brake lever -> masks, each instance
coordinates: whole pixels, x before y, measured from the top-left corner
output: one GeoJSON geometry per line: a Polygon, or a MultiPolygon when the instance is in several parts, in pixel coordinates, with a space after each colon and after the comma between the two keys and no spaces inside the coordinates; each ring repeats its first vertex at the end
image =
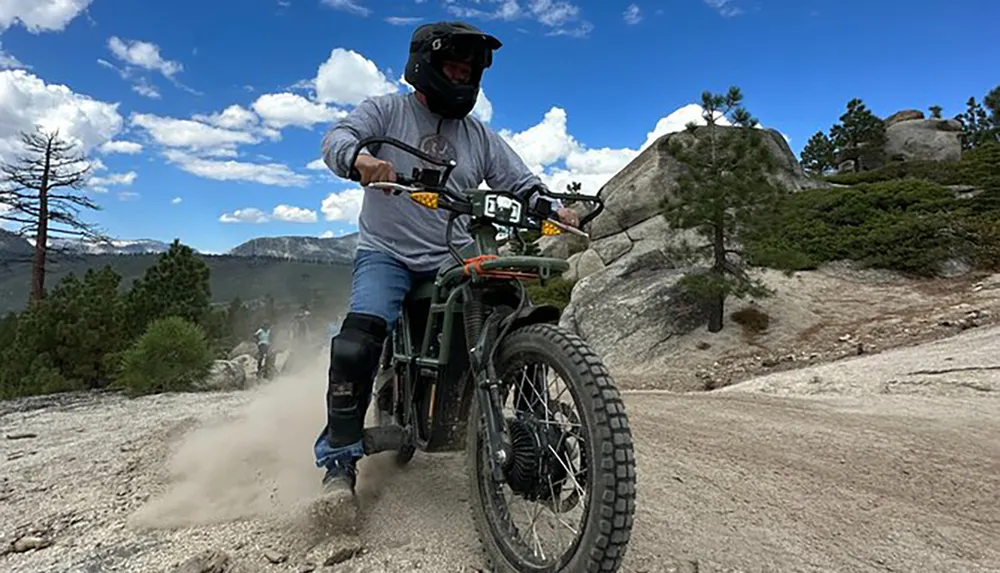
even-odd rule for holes
{"type": "Polygon", "coordinates": [[[548,223],[549,222],[558,228],[566,232],[589,239],[589,234],[575,227],[570,226],[563,223],[559,221],[551,219],[547,219],[548,223]]]}

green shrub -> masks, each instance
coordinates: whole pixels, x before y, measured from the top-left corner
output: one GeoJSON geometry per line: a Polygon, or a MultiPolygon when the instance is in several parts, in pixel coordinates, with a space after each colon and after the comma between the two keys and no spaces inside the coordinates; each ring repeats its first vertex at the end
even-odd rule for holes
{"type": "Polygon", "coordinates": [[[526,285],[526,290],[530,300],[537,305],[552,305],[562,310],[568,305],[573,287],[576,281],[572,281],[565,279],[560,276],[548,280],[544,286],[537,284],[526,285]]]}
{"type": "Polygon", "coordinates": [[[885,182],[906,179],[918,179],[943,185],[970,185],[982,189],[1000,191],[1000,143],[986,143],[964,153],[959,162],[915,161],[893,162],[875,170],[831,175],[824,177],[829,182],[848,185],[885,182]]]}
{"type": "Polygon", "coordinates": [[[774,212],[761,219],[747,236],[747,246],[753,264],[795,270],[809,269],[828,261],[850,260],[874,267],[927,276],[936,274],[941,263],[952,257],[961,256],[986,262],[995,257],[997,235],[991,222],[1000,217],[1000,201],[994,192],[985,192],[972,199],[957,199],[946,187],[924,180],[904,179],[831,190],[816,189],[788,195],[774,212]]]}
{"type": "Polygon", "coordinates": [[[944,185],[962,184],[962,172],[960,162],[911,161],[889,163],[880,168],[867,171],[829,175],[824,178],[829,182],[848,185],[854,185],[864,183],[875,183],[910,178],[920,179],[944,185]]]}
{"type": "Polygon", "coordinates": [[[180,317],[173,316],[155,320],[127,351],[122,354],[120,373],[114,385],[124,388],[129,395],[138,395],[189,390],[209,374],[213,361],[210,345],[202,328],[180,317]]]}

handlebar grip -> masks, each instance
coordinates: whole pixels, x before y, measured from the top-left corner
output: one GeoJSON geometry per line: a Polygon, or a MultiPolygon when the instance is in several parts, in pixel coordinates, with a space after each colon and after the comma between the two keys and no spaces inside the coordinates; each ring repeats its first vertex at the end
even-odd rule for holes
{"type": "Polygon", "coordinates": [[[361,174],[356,168],[352,166],[349,170],[348,174],[348,178],[353,181],[357,182],[361,182],[361,174]]]}

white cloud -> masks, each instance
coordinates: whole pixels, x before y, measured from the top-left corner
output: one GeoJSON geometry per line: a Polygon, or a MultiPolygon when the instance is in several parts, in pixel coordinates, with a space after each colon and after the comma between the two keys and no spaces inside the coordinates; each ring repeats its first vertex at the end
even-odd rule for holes
{"type": "Polygon", "coordinates": [[[388,24],[403,26],[413,25],[420,22],[425,19],[421,17],[403,17],[391,16],[384,19],[388,24]]]}
{"type": "Polygon", "coordinates": [[[253,109],[267,125],[280,129],[288,126],[311,127],[317,123],[325,123],[337,120],[345,116],[346,112],[342,110],[332,108],[322,104],[310,101],[300,95],[284,92],[276,94],[267,94],[260,97],[252,104],[253,109]]]}
{"type": "MultiPolygon", "coordinates": [[[[654,143],[658,138],[668,133],[683,131],[689,121],[703,125],[702,108],[696,104],[688,104],[660,119],[639,148],[588,148],[572,137],[568,129],[568,118],[564,109],[552,107],[539,123],[515,134],[509,130],[501,130],[500,134],[522,158],[532,171],[539,175],[549,188],[556,192],[565,192],[567,184],[574,181],[581,182],[581,193],[594,194],[643,150],[654,143]]],[[[718,123],[725,125],[730,123],[722,117],[718,123]]]]}
{"type": "MultiPolygon", "coordinates": [[[[99,176],[90,175],[87,180],[86,185],[90,190],[99,193],[107,193],[109,186],[129,186],[133,184],[137,177],[136,171],[130,171],[125,173],[118,173],[99,176]]],[[[91,168],[91,173],[104,170],[103,164],[97,164],[91,168]]]]}
{"type": "Polygon", "coordinates": [[[331,230],[327,230],[320,234],[318,238],[332,238],[336,236],[338,236],[331,230]]]}
{"type": "Polygon", "coordinates": [[[121,39],[113,35],[108,41],[108,47],[117,58],[127,64],[151,71],[158,71],[168,78],[172,78],[184,69],[180,62],[165,59],[161,56],[159,47],[155,44],[144,41],[121,39]]]}
{"type": "Polygon", "coordinates": [[[331,193],[324,198],[321,205],[321,210],[324,216],[327,221],[345,221],[353,224],[356,223],[361,210],[364,196],[364,192],[359,186],[338,192],[331,193]]]}
{"type": "Polygon", "coordinates": [[[145,78],[140,78],[133,84],[131,89],[135,92],[145,97],[153,99],[161,99],[161,95],[157,87],[153,85],[145,78]]]}
{"type": "Polygon", "coordinates": [[[743,14],[743,9],[733,5],[733,0],[703,0],[706,4],[717,11],[724,17],[731,17],[743,14]]]}
{"type": "Polygon", "coordinates": [[[0,33],[17,23],[32,33],[59,31],[64,30],[71,21],[91,4],[92,0],[2,0],[0,4],[0,33]]]}
{"type": "Polygon", "coordinates": [[[251,223],[260,224],[272,221],[278,221],[296,223],[316,223],[318,218],[316,211],[284,204],[279,204],[273,208],[270,215],[257,208],[248,208],[238,209],[230,213],[223,213],[218,220],[224,223],[251,223]]]}
{"type": "Polygon", "coordinates": [[[129,201],[136,200],[140,197],[139,193],[131,191],[120,191],[118,195],[119,200],[125,201],[129,201]]]}
{"type": "Polygon", "coordinates": [[[274,207],[272,213],[273,218],[280,221],[298,223],[313,223],[317,222],[317,213],[313,210],[281,204],[274,207]]]}
{"type": "Polygon", "coordinates": [[[21,62],[13,55],[3,50],[2,43],[0,41],[0,69],[30,69],[30,66],[21,62]]]}
{"type": "Polygon", "coordinates": [[[6,156],[18,150],[18,132],[23,131],[32,132],[37,124],[48,130],[58,129],[61,136],[80,145],[82,151],[88,152],[110,140],[121,130],[123,120],[118,111],[118,104],[102,102],[74,92],[66,86],[46,83],[36,76],[24,70],[2,70],[0,74],[0,157],[6,156]]]}
{"type": "Polygon", "coordinates": [[[231,213],[225,213],[220,216],[218,220],[224,223],[265,223],[269,220],[266,214],[258,209],[254,208],[236,209],[231,213]]]}
{"type": "Polygon", "coordinates": [[[131,185],[137,178],[137,174],[134,170],[124,173],[111,174],[104,176],[91,177],[90,180],[91,184],[98,185],[131,185]]]}
{"type": "Polygon", "coordinates": [[[158,88],[150,82],[148,78],[136,74],[137,70],[141,72],[158,72],[170,81],[177,87],[196,95],[203,95],[181,83],[176,76],[183,70],[183,66],[180,62],[166,59],[161,55],[159,46],[153,43],[143,41],[123,39],[113,35],[108,41],[108,48],[116,58],[125,63],[124,67],[120,68],[102,58],[97,60],[100,65],[115,70],[124,80],[132,82],[132,90],[146,97],[157,99],[161,97],[158,88]]]}
{"type": "Polygon", "coordinates": [[[527,165],[536,172],[543,166],[554,163],[568,156],[571,151],[578,147],[578,143],[567,132],[567,113],[561,108],[553,107],[545,115],[541,122],[519,133],[515,133],[505,129],[498,133],[516,150],[527,165]]]}
{"type": "Polygon", "coordinates": [[[641,11],[639,7],[635,4],[630,4],[626,9],[623,14],[623,18],[626,23],[630,25],[634,25],[639,23],[642,19],[641,11]]]}
{"type": "Polygon", "coordinates": [[[446,10],[458,18],[474,18],[488,20],[513,21],[524,18],[530,18],[553,29],[548,35],[564,35],[574,37],[586,37],[593,28],[592,23],[581,19],[581,10],[576,4],[563,0],[485,0],[468,0],[478,7],[461,6],[456,0],[444,0],[446,10]]]}
{"type": "Polygon", "coordinates": [[[471,113],[485,123],[489,123],[493,114],[493,108],[492,104],[485,93],[481,88],[475,105],[471,113]]]}
{"type": "Polygon", "coordinates": [[[361,16],[368,16],[372,11],[368,8],[363,6],[356,0],[321,0],[321,3],[336,10],[339,10],[361,16]]]}
{"type": "Polygon", "coordinates": [[[170,202],[175,205],[178,204],[179,204],[183,201],[181,197],[174,197],[170,202]]]}
{"type": "Polygon", "coordinates": [[[192,151],[206,151],[214,148],[233,149],[236,145],[257,143],[259,139],[252,134],[245,131],[232,130],[205,124],[198,121],[165,117],[149,114],[136,113],[131,116],[131,123],[146,130],[155,142],[166,147],[177,147],[186,148],[192,151]]]}
{"type": "MultiPolygon", "coordinates": [[[[640,149],[644,149],[652,144],[663,135],[676,132],[683,131],[688,123],[694,122],[699,125],[706,125],[703,116],[704,110],[700,105],[691,103],[681,107],[659,120],[652,131],[648,134],[645,142],[640,149]]],[[[731,125],[728,119],[718,113],[717,122],[720,125],[731,125]]]]}
{"type": "Polygon", "coordinates": [[[177,150],[169,149],[162,153],[170,161],[186,172],[206,178],[221,181],[244,181],[284,187],[303,187],[309,184],[309,177],[296,173],[283,164],[277,163],[251,163],[232,160],[222,160],[208,159],[177,150]]]}
{"type": "Polygon", "coordinates": [[[257,124],[258,120],[257,116],[252,112],[239,105],[234,105],[229,106],[221,112],[207,116],[203,115],[194,115],[193,119],[211,124],[225,129],[240,130],[250,129],[257,124]]]}
{"type": "Polygon", "coordinates": [[[329,168],[323,160],[322,158],[318,158],[306,164],[306,168],[310,170],[325,171],[329,171],[329,168]]]}
{"type": "Polygon", "coordinates": [[[98,148],[102,153],[109,154],[118,153],[132,155],[137,154],[142,152],[143,148],[141,144],[135,142],[119,140],[115,140],[111,141],[107,141],[98,148]]]}
{"type": "Polygon", "coordinates": [[[317,101],[324,104],[357,105],[368,97],[398,92],[399,88],[384,75],[371,60],[354,51],[341,48],[333,49],[328,59],[320,65],[314,83],[317,101]]]}

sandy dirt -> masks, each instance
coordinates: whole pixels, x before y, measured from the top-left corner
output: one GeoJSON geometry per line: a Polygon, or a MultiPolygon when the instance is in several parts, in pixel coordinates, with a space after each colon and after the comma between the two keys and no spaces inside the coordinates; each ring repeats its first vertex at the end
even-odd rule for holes
{"type": "Polygon", "coordinates": [[[756,301],[727,300],[725,325],[721,333],[708,333],[704,328],[672,339],[658,347],[660,354],[649,360],[640,362],[617,374],[622,388],[698,391],[726,386],[760,375],[863,354],[877,353],[893,348],[910,346],[954,335],[971,326],[986,326],[1000,322],[1000,274],[917,280],[886,270],[856,268],[847,262],[827,265],[815,271],[797,272],[790,276],[778,271],[766,270],[759,276],[776,294],[756,301]],[[733,320],[732,313],[751,306],[769,315],[769,325],[763,333],[747,329],[733,320]]]}
{"type": "MultiPolygon", "coordinates": [[[[629,393],[626,400],[636,440],[638,467],[637,517],[623,572],[886,572],[1000,572],[1000,328],[978,328],[936,343],[777,374],[706,394],[629,393]]],[[[483,566],[467,509],[461,454],[418,455],[409,467],[397,471],[383,455],[362,462],[362,497],[365,519],[358,535],[332,534],[315,528],[302,510],[318,492],[321,472],[312,465],[311,446],[323,417],[323,371],[318,364],[303,376],[283,378],[256,390],[238,393],[160,395],[132,400],[113,395],[73,395],[0,403],[0,549],[0,571],[24,573],[261,571],[396,572],[416,570],[472,573],[483,566]],[[197,566],[188,560],[205,553],[226,566],[197,566]]]]}

